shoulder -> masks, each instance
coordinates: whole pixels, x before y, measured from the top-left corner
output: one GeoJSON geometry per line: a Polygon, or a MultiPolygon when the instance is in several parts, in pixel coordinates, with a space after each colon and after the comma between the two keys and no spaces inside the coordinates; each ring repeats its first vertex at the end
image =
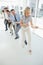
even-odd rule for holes
{"type": "Polygon", "coordinates": [[[21,18],[24,19],[25,17],[23,14],[21,18]]]}
{"type": "Polygon", "coordinates": [[[20,14],[16,13],[18,14],[15,14],[16,17],[20,17],[20,14]]]}
{"type": "Polygon", "coordinates": [[[29,22],[30,21],[32,20],[32,16],[30,15],[28,18],[29,22]]]}
{"type": "Polygon", "coordinates": [[[32,18],[31,14],[29,17],[28,15],[28,19],[32,19],[32,18]]]}

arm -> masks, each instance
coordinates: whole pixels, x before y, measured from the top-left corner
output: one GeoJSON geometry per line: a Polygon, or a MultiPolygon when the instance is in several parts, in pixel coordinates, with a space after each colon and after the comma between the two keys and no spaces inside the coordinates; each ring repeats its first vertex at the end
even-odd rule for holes
{"type": "Polygon", "coordinates": [[[23,22],[24,21],[20,20],[20,26],[23,26],[23,22]]]}
{"type": "Polygon", "coordinates": [[[16,22],[16,24],[20,24],[20,22],[16,22]]]}
{"type": "Polygon", "coordinates": [[[20,26],[22,27],[26,27],[30,25],[27,23],[23,23],[22,19],[20,22],[20,26]]]}
{"type": "Polygon", "coordinates": [[[32,22],[32,19],[30,23],[30,24],[32,28],[38,28],[38,26],[34,26],[32,22]]]}

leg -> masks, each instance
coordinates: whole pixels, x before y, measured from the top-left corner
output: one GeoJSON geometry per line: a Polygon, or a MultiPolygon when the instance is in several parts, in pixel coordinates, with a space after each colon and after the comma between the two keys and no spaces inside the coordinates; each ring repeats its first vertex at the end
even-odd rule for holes
{"type": "Polygon", "coordinates": [[[30,29],[27,29],[26,32],[26,36],[27,44],[27,48],[30,52],[31,48],[31,34],[30,29]]]}
{"type": "Polygon", "coordinates": [[[26,40],[24,41],[27,46],[27,41],[26,40]]]}
{"type": "Polygon", "coordinates": [[[25,39],[25,31],[21,29],[21,43],[23,48],[25,45],[24,41],[25,39]]]}
{"type": "Polygon", "coordinates": [[[15,34],[17,39],[19,37],[18,33],[20,29],[20,25],[17,26],[16,24],[15,34]]]}
{"type": "Polygon", "coordinates": [[[14,30],[15,32],[15,25],[13,25],[14,30]]]}
{"type": "Polygon", "coordinates": [[[12,35],[13,35],[13,31],[12,27],[13,27],[12,23],[11,23],[9,28],[12,35]]]}
{"type": "Polygon", "coordinates": [[[6,26],[6,30],[8,30],[7,26],[7,22],[5,25],[6,26]]]}
{"type": "Polygon", "coordinates": [[[6,28],[5,31],[7,31],[8,30],[7,25],[8,24],[6,19],[4,20],[5,28],[6,28]]]}

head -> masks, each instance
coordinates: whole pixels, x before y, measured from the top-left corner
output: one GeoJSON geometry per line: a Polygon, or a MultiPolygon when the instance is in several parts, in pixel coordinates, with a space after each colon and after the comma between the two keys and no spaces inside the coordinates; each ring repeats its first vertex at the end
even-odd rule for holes
{"type": "Polygon", "coordinates": [[[8,11],[7,9],[6,12],[9,16],[10,12],[9,9],[8,11]]]}
{"type": "Polygon", "coordinates": [[[24,11],[24,14],[27,18],[30,14],[30,8],[28,7],[26,7],[24,11]]]}
{"type": "Polygon", "coordinates": [[[4,13],[4,10],[1,11],[4,13]]]}
{"type": "Polygon", "coordinates": [[[14,16],[15,14],[15,10],[13,9],[11,9],[11,12],[14,16]]]}
{"type": "Polygon", "coordinates": [[[5,13],[7,9],[8,11],[8,7],[5,7],[4,10],[5,13]]]}

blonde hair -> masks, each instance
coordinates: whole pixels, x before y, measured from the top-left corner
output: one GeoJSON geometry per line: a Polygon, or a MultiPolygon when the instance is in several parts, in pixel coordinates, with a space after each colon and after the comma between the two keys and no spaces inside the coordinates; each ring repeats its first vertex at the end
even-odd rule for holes
{"type": "Polygon", "coordinates": [[[27,6],[24,11],[24,15],[26,16],[26,12],[30,10],[29,6],[28,8],[27,6]]]}

